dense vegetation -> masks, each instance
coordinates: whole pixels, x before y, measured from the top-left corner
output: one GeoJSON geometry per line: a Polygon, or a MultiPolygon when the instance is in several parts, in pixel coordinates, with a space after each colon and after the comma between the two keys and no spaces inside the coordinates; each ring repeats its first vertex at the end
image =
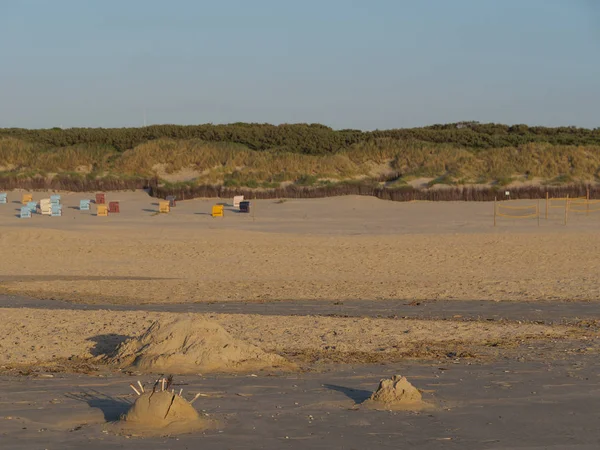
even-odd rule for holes
{"type": "Polygon", "coordinates": [[[42,186],[46,179],[65,185],[90,186],[140,186],[150,179],[161,180],[167,187],[182,183],[188,186],[223,186],[227,188],[282,188],[291,185],[308,187],[328,187],[339,183],[359,180],[364,185],[406,190],[413,179],[425,178],[430,186],[441,185],[488,184],[503,186],[514,182],[536,180],[543,184],[562,185],[577,182],[591,182],[600,179],[600,129],[586,129],[571,127],[548,128],[464,122],[419,128],[365,132],[357,130],[336,130],[317,124],[272,125],[264,124],[246,124],[185,126],[165,125],[136,128],[109,129],[89,128],[29,130],[25,129],[0,129],[0,187],[19,186],[42,186]]]}
{"type": "Polygon", "coordinates": [[[594,130],[572,127],[549,128],[520,125],[481,124],[474,122],[459,123],[407,129],[397,129],[367,132],[356,130],[335,130],[319,124],[301,124],[281,125],[236,123],[228,125],[201,125],[193,126],[159,125],[137,128],[104,129],[100,128],[44,129],[40,130],[18,129],[0,129],[0,137],[12,137],[48,147],[64,147],[82,145],[105,146],[121,152],[149,141],[164,138],[178,140],[194,139],[209,142],[224,142],[241,144],[252,150],[265,150],[320,155],[335,153],[349,148],[354,144],[369,142],[383,137],[399,141],[418,141],[430,143],[447,144],[472,149],[500,148],[510,146],[514,147],[530,143],[546,143],[556,145],[600,145],[600,127],[594,130]]]}

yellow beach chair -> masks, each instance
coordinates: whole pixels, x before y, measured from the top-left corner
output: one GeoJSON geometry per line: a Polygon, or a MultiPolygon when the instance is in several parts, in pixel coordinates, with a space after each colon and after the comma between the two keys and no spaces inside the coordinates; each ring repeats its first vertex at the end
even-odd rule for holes
{"type": "Polygon", "coordinates": [[[212,208],[212,217],[223,217],[224,215],[224,206],[222,205],[214,205],[212,208]]]}
{"type": "Polygon", "coordinates": [[[26,204],[33,201],[33,197],[32,194],[24,194],[22,195],[22,199],[21,203],[24,205],[28,205],[26,204]]]}
{"type": "Polygon", "coordinates": [[[108,216],[108,206],[104,204],[101,204],[97,205],[97,216],[101,217],[105,217],[108,216]]]}
{"type": "Polygon", "coordinates": [[[159,213],[169,213],[170,211],[170,202],[168,201],[159,201],[159,213]]]}

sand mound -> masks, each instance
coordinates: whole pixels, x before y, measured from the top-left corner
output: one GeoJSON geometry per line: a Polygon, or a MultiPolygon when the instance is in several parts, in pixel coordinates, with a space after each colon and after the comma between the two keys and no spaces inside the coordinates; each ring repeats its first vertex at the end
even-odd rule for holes
{"type": "Polygon", "coordinates": [[[153,373],[190,374],[213,372],[241,372],[272,368],[290,368],[289,363],[282,357],[267,353],[255,346],[233,338],[217,323],[190,317],[185,317],[164,321],[156,321],[138,338],[133,338],[121,344],[115,357],[110,360],[121,367],[132,367],[138,370],[153,373]]]}
{"type": "Polygon", "coordinates": [[[405,377],[399,375],[395,375],[391,378],[381,380],[377,389],[365,403],[364,401],[365,406],[375,409],[398,410],[415,410],[422,409],[428,405],[423,401],[420,391],[411,384],[405,377]]]}
{"type": "Polygon", "coordinates": [[[201,418],[193,405],[177,394],[166,391],[158,392],[147,392],[138,397],[136,401],[128,411],[115,426],[122,432],[135,435],[164,435],[185,433],[202,430],[208,428],[212,425],[211,421],[201,418]]]}

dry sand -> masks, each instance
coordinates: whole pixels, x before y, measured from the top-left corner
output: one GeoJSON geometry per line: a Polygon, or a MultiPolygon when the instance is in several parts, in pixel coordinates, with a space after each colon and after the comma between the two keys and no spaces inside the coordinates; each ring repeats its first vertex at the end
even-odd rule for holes
{"type": "Polygon", "coordinates": [[[132,338],[120,345],[114,357],[110,358],[110,362],[124,368],[131,368],[141,372],[179,374],[192,374],[214,372],[250,372],[264,369],[283,368],[293,368],[283,357],[267,353],[255,346],[234,338],[216,322],[205,320],[193,315],[182,315],[184,316],[159,320],[153,323],[141,336],[132,338]]]}
{"type": "MultiPolygon", "coordinates": [[[[363,197],[253,202],[251,214],[240,214],[227,207],[224,218],[211,218],[208,213],[217,200],[195,200],[179,202],[169,215],[156,215],[156,200],[141,192],[109,193],[107,201],[120,200],[122,213],[103,218],[70,207],[92,194],[63,194],[65,216],[56,218],[35,215],[30,221],[14,218],[18,193],[10,193],[8,205],[0,205],[0,290],[40,297],[53,297],[77,302],[118,303],[183,303],[237,300],[266,302],[278,300],[395,300],[595,300],[600,297],[600,283],[595,275],[600,271],[598,217],[577,217],[566,228],[554,209],[539,228],[536,221],[503,221],[494,229],[490,203],[394,203],[363,197]]],[[[414,354],[427,345],[491,344],[565,337],[573,333],[567,328],[536,325],[472,323],[444,321],[309,317],[207,314],[196,317],[213,319],[234,337],[265,351],[306,360],[346,361],[350,354],[380,360],[414,354]]],[[[0,360],[3,365],[46,363],[56,358],[103,356],[113,351],[121,341],[141,334],[155,319],[172,320],[177,315],[148,312],[70,311],[31,309],[4,309],[0,330],[0,360]]],[[[48,194],[36,193],[37,200],[48,194]]]]}
{"type": "MultiPolygon", "coordinates": [[[[569,327],[511,323],[460,322],[448,321],[292,316],[265,316],[234,314],[198,314],[190,316],[200,320],[213,319],[234,337],[268,352],[311,358],[312,354],[331,361],[349,361],[348,355],[359,353],[393,359],[394,355],[409,353],[414,349],[426,345],[466,346],[471,345],[499,345],[530,340],[559,339],[580,335],[580,331],[569,327]]],[[[19,308],[4,308],[0,325],[0,367],[16,367],[22,365],[39,365],[69,358],[101,358],[114,352],[118,344],[127,338],[140,335],[156,320],[171,321],[182,316],[176,313],[57,310],[19,308]]]]}
{"type": "MultiPolygon", "coordinates": [[[[598,300],[600,293],[598,252],[600,245],[597,216],[575,217],[565,228],[559,211],[552,211],[547,222],[503,220],[493,229],[490,203],[394,203],[355,197],[283,202],[254,202],[250,216],[226,210],[224,219],[213,219],[207,214],[216,200],[181,201],[170,215],[156,215],[156,200],[138,193],[109,193],[108,200],[121,200],[121,214],[103,218],[69,208],[90,194],[64,194],[65,216],[58,218],[35,216],[29,221],[15,218],[19,193],[9,193],[9,205],[0,205],[0,291],[83,302],[164,303],[240,300],[262,301],[303,299],[322,300],[446,299],[451,300],[598,300]]],[[[420,366],[403,360],[402,368],[377,365],[343,370],[258,377],[190,376],[183,382],[195,384],[195,391],[221,392],[205,398],[199,409],[226,414],[224,434],[189,435],[168,443],[174,448],[211,448],[251,446],[305,448],[315,438],[330,446],[394,448],[405,442],[424,447],[449,439],[462,448],[483,448],[492,445],[590,445],[597,448],[597,416],[584,400],[596,397],[597,357],[584,355],[597,349],[598,328],[507,322],[329,317],[206,313],[192,315],[194,319],[215,321],[236,341],[301,362],[351,362],[358,353],[364,361],[396,361],[409,356],[428,355],[428,347],[443,349],[434,366],[420,366]],[[351,407],[368,399],[375,380],[400,372],[408,375],[427,396],[433,391],[453,409],[431,415],[384,413],[351,407]],[[464,365],[455,357],[477,347],[499,349],[500,363],[464,365]],[[506,346],[525,343],[527,348],[518,358],[507,357],[506,346]],[[540,364],[522,363],[533,353],[539,356],[540,364]],[[357,375],[357,370],[376,370],[367,377],[357,375]]],[[[130,379],[119,373],[90,377],[2,377],[0,438],[12,447],[105,448],[107,444],[122,445],[122,437],[103,434],[98,427],[126,410],[132,393],[124,394],[130,379]]],[[[155,320],[176,320],[182,314],[161,312],[22,308],[2,308],[0,326],[0,369],[48,367],[53,371],[67,359],[104,362],[125,339],[141,335],[155,320]]],[[[129,440],[131,448],[148,448],[147,442],[129,440]]]]}
{"type": "Polygon", "coordinates": [[[279,204],[272,200],[255,202],[251,216],[226,210],[224,218],[211,218],[207,213],[217,200],[195,200],[179,203],[170,215],[153,215],[155,200],[142,193],[110,193],[107,200],[120,199],[122,213],[104,219],[67,207],[78,203],[83,194],[64,195],[65,217],[35,216],[28,221],[14,218],[15,203],[0,206],[0,245],[5,256],[0,261],[0,291],[91,302],[142,303],[199,302],[237,300],[263,301],[303,299],[343,300],[348,299],[378,299],[547,300],[597,300],[600,296],[600,283],[596,275],[600,270],[600,216],[578,216],[566,227],[561,224],[560,211],[551,210],[550,219],[538,227],[535,221],[502,220],[497,228],[492,227],[492,206],[487,203],[392,203],[371,198],[351,197],[309,200],[292,200],[279,204]]]}

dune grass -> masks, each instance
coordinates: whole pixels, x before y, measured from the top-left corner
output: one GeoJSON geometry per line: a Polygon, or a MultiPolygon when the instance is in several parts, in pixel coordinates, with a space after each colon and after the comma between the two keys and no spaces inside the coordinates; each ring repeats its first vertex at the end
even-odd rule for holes
{"type": "Polygon", "coordinates": [[[530,180],[536,178],[555,185],[597,181],[600,175],[600,145],[559,145],[541,142],[528,143],[515,147],[481,148],[465,148],[453,144],[437,143],[381,137],[355,143],[338,152],[316,155],[282,151],[252,150],[245,145],[223,142],[211,142],[195,139],[177,139],[162,138],[148,141],[122,152],[106,144],[79,144],[61,147],[49,147],[45,144],[12,137],[1,137],[0,142],[0,171],[22,177],[63,175],[68,174],[95,179],[109,176],[115,178],[135,177],[158,178],[168,182],[183,181],[199,185],[211,184],[229,187],[273,188],[290,184],[302,186],[321,186],[344,181],[371,180],[397,187],[405,186],[411,179],[424,178],[431,180],[428,185],[485,184],[507,185],[515,181],[530,180]],[[186,175],[182,180],[176,177],[183,171],[186,175]]]}

